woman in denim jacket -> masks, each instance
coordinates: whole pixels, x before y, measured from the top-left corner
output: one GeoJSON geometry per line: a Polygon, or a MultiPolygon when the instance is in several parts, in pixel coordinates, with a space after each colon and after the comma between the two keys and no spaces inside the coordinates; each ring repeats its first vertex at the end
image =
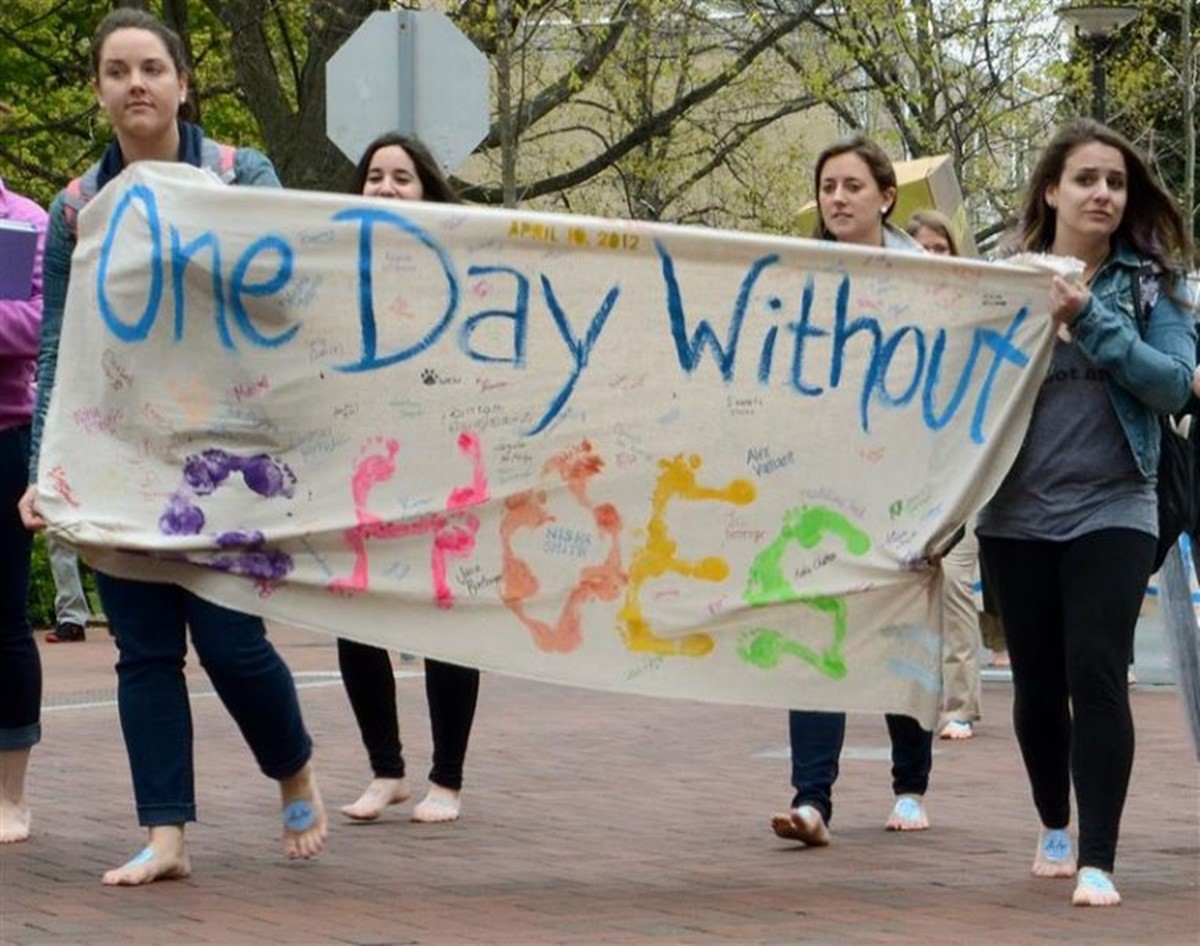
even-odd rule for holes
{"type": "Polygon", "coordinates": [[[1094,121],[1078,120],[1061,129],[1043,153],[1030,182],[1015,242],[1017,249],[1080,259],[1086,265],[1081,281],[1054,277],[1047,306],[1060,331],[1022,449],[999,490],[979,514],[977,530],[1007,635],[1014,685],[1014,724],[1041,824],[1032,871],[1043,877],[1077,876],[1073,903],[1100,906],[1121,902],[1112,877],[1120,820],[1132,767],[1134,736],[1125,674],[1136,622],[1155,553],[1157,526],[1155,478],[1159,454],[1159,414],[1179,409],[1188,398],[1195,364],[1196,328],[1184,297],[1182,261],[1190,256],[1189,236],[1180,212],[1134,148],[1121,136],[1094,121]],[[1078,847],[1068,832],[1072,782],[1079,816],[1078,847]],[[1150,309],[1143,331],[1138,306],[1150,309]]]}
{"type": "MultiPolygon", "coordinates": [[[[312,742],[304,726],[292,676],[266,637],[263,620],[209,603],[179,586],[137,581],[97,573],[98,589],[118,647],[118,702],[140,824],[148,828],[149,842],[133,859],[103,875],[105,885],[137,885],[187,876],[191,868],[184,844],[184,825],[196,819],[189,698],[183,672],[189,627],[192,643],[221,700],[237,722],[263,773],[279,782],[283,811],[284,853],[291,858],[313,858],[322,848],[327,823],[310,764],[312,742]]],[[[120,8],[103,18],[91,42],[95,92],[117,135],[99,163],[65,189],[52,204],[45,259],[45,308],[38,364],[39,386],[31,449],[31,481],[36,479],[40,434],[54,380],[78,211],[129,163],[139,160],[177,160],[205,168],[230,184],[280,186],[270,162],[256,151],[226,147],[206,138],[198,127],[178,119],[189,89],[184,53],[179,37],[147,12],[120,8]]],[[[28,488],[19,505],[26,527],[40,529],[46,524],[35,508],[35,487],[28,488]]]]}

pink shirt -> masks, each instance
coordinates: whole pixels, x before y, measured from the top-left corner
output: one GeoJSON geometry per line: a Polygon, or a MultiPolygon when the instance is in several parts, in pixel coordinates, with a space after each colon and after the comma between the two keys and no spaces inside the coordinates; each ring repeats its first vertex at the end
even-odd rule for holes
{"type": "Polygon", "coordinates": [[[47,213],[34,201],[9,191],[0,179],[0,217],[27,222],[37,227],[39,234],[38,248],[34,265],[32,295],[28,300],[0,299],[0,431],[30,422],[34,402],[34,384],[42,315],[42,270],[47,220],[47,213]]]}

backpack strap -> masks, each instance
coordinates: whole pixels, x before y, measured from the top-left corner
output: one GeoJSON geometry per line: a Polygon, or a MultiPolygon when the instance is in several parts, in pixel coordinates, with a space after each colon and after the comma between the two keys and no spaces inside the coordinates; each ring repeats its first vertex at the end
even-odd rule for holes
{"type": "Polygon", "coordinates": [[[99,163],[95,163],[82,175],[73,179],[66,185],[63,195],[63,206],[64,220],[68,230],[73,237],[77,236],[78,226],[78,215],[98,191],[99,163]]]}
{"type": "MultiPolygon", "coordinates": [[[[1161,295],[1161,279],[1158,269],[1150,262],[1144,262],[1139,268],[1132,282],[1133,300],[1140,333],[1144,339],[1148,327],[1151,311],[1161,295]]],[[[1179,411],[1163,415],[1164,425],[1180,436],[1193,441],[1200,451],[1200,433],[1196,430],[1197,424],[1194,416],[1189,425],[1184,423],[1184,418],[1192,415],[1191,402],[1179,411]]],[[[1200,356],[1200,339],[1198,339],[1197,349],[1200,356]]]]}
{"type": "Polygon", "coordinates": [[[201,147],[201,157],[202,167],[211,172],[226,184],[233,184],[236,180],[236,173],[235,166],[237,151],[236,147],[218,142],[208,138],[204,138],[201,147]]]}

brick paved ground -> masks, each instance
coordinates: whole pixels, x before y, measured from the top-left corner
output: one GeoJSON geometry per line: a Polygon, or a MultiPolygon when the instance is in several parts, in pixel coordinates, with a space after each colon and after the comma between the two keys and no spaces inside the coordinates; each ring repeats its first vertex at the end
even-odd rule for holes
{"type": "MultiPolygon", "coordinates": [[[[788,802],[785,716],[775,711],[612,696],[486,675],[470,759],[463,818],[451,826],[412,825],[403,810],[369,826],[348,825],[335,814],[327,854],[313,863],[290,863],[280,858],[274,786],[259,775],[227,715],[195,678],[200,822],[188,830],[194,877],[141,889],[104,889],[98,875],[140,848],[113,699],[112,645],[94,630],[86,644],[43,648],[47,682],[44,743],[35,751],[29,786],[36,817],[32,841],[0,850],[0,945],[107,944],[768,944],[1150,943],[1165,946],[1200,942],[1200,774],[1173,688],[1141,688],[1134,694],[1139,749],[1117,867],[1125,905],[1109,911],[1070,908],[1070,881],[1036,881],[1027,874],[1035,837],[1031,809],[1008,719],[1011,688],[1000,681],[985,684],[987,718],[971,743],[938,745],[928,809],[935,827],[924,835],[889,835],[881,827],[889,805],[886,732],[880,719],[852,719],[838,790],[834,845],[809,851],[778,842],[768,830],[768,815],[788,802]]],[[[274,636],[299,679],[326,800],[335,806],[353,799],[369,776],[328,639],[282,630],[274,636]]],[[[428,766],[429,742],[421,681],[414,674],[399,684],[406,746],[413,774],[422,777],[428,766]]]]}

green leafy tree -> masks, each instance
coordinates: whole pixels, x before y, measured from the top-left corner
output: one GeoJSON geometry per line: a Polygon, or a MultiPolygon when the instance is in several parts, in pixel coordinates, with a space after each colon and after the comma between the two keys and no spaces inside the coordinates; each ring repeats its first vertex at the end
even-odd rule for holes
{"type": "MultiPolygon", "coordinates": [[[[368,14],[387,5],[379,0],[202,0],[163,0],[153,3],[123,2],[112,6],[135,6],[150,10],[177,30],[190,53],[195,81],[189,104],[208,132],[220,138],[264,147],[272,157],[283,181],[291,186],[337,188],[345,178],[349,163],[325,137],[324,64],[368,14]]],[[[89,37],[108,8],[86,0],[8,0],[0,14],[0,38],[6,49],[0,68],[0,173],[21,179],[27,190],[44,201],[100,152],[110,136],[92,94],[88,57],[89,37]]]]}
{"type": "Polygon", "coordinates": [[[1200,1],[1176,0],[1164,3],[1140,3],[1139,17],[1107,39],[1096,42],[1080,37],[1071,43],[1068,61],[1059,68],[1064,91],[1060,116],[1089,115],[1093,112],[1093,66],[1098,56],[1106,75],[1106,121],[1146,153],[1163,181],[1175,195],[1192,223],[1193,242],[1200,245],[1200,210],[1195,193],[1196,99],[1200,86],[1200,63],[1196,54],[1200,44],[1200,1]]]}
{"type": "Polygon", "coordinates": [[[815,45],[810,33],[799,33],[788,55],[798,77],[820,93],[823,104],[837,114],[846,129],[861,130],[895,146],[907,158],[949,153],[976,226],[976,242],[986,246],[1010,221],[1028,174],[1027,158],[1044,127],[1057,95],[1046,70],[1057,57],[1055,23],[1051,4],[1043,0],[850,0],[823,4],[808,17],[807,26],[821,41],[815,45]],[[854,71],[850,83],[839,78],[849,66],[854,71]]]}
{"type": "MultiPolygon", "coordinates": [[[[443,9],[494,62],[497,118],[477,154],[459,172],[470,199],[636,217],[785,230],[808,193],[808,167],[813,153],[840,129],[861,128],[890,141],[909,156],[949,150],[971,201],[982,219],[1001,222],[1023,180],[1020,166],[1050,91],[1036,79],[1048,53],[1042,36],[1029,25],[1044,20],[1045,0],[862,0],[833,4],[804,0],[453,0],[411,5],[443,9]]],[[[158,0],[145,5],[179,30],[193,56],[196,80],[191,104],[211,135],[265,147],[289,186],[340,189],[350,165],[325,138],[324,63],[382,0],[158,0]]],[[[109,136],[95,106],[86,64],[87,39],[105,8],[87,0],[9,0],[0,14],[0,37],[9,51],[0,66],[0,171],[45,200],[101,149],[109,136]]]]}
{"type": "Polygon", "coordinates": [[[714,2],[710,0],[594,0],[590,3],[550,2],[522,6],[502,2],[491,6],[498,19],[472,24],[465,4],[459,22],[486,49],[495,48],[498,117],[476,160],[463,171],[468,196],[481,202],[526,204],[646,219],[753,225],[755,201],[741,199],[747,189],[738,176],[753,177],[745,158],[768,155],[752,148],[766,130],[815,104],[814,97],[778,87],[777,45],[803,22],[810,3],[714,2]]]}
{"type": "Polygon", "coordinates": [[[80,4],[50,4],[41,0],[10,0],[0,17],[0,42],[6,51],[0,58],[0,171],[10,184],[19,183],[22,190],[46,204],[73,172],[96,153],[102,132],[97,126],[96,103],[89,87],[90,80],[85,53],[94,22],[80,4]]]}

